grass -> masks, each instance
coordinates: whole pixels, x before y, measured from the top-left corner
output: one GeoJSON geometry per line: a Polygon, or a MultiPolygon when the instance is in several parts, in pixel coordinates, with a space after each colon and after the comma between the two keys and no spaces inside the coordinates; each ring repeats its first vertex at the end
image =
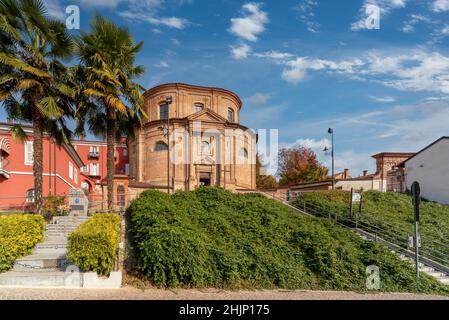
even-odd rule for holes
{"type": "Polygon", "coordinates": [[[299,215],[296,211],[258,194],[233,194],[218,188],[204,187],[192,192],[177,192],[172,196],[152,190],[147,191],[131,203],[128,211],[131,221],[131,230],[137,255],[137,268],[144,278],[159,287],[179,288],[210,287],[229,289],[274,289],[278,288],[295,289],[366,291],[366,268],[372,264],[380,268],[381,292],[415,292],[449,294],[449,288],[424,274],[417,283],[411,264],[402,261],[381,245],[361,239],[354,233],[323,219],[299,215]]]}
{"type": "MultiPolygon", "coordinates": [[[[375,191],[368,191],[363,193],[363,200],[362,211],[358,218],[361,222],[373,227],[369,231],[379,228],[385,230],[393,230],[394,238],[406,247],[407,245],[407,234],[413,235],[414,222],[413,213],[412,199],[410,195],[397,193],[383,193],[375,191]]],[[[420,229],[422,247],[421,248],[422,253],[426,254],[443,264],[449,265],[449,244],[447,240],[449,235],[449,206],[427,201],[422,201],[420,211],[420,229]]],[[[350,193],[343,191],[326,191],[322,192],[316,192],[304,193],[295,204],[302,206],[303,200],[309,205],[320,208],[323,213],[332,212],[338,215],[340,219],[349,217],[349,203],[350,193]]],[[[358,206],[354,209],[358,211],[358,206]]]]}

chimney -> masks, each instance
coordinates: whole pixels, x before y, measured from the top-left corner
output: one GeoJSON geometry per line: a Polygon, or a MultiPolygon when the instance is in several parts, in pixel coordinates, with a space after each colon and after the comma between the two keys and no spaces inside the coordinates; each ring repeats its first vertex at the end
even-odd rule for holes
{"type": "Polygon", "coordinates": [[[86,134],[82,133],[80,135],[80,141],[84,141],[85,139],[85,135],[86,134]]]}
{"type": "Polygon", "coordinates": [[[344,169],[344,174],[343,179],[348,179],[349,177],[349,169],[344,169]]]}
{"type": "Polygon", "coordinates": [[[366,177],[368,174],[368,170],[364,170],[363,172],[363,176],[366,177]]]}

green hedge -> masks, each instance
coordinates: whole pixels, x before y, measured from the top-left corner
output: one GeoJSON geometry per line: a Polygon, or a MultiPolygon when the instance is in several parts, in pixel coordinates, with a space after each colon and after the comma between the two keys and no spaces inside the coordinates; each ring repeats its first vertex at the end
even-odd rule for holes
{"type": "Polygon", "coordinates": [[[35,245],[39,242],[43,240],[45,227],[45,222],[42,216],[38,215],[24,214],[14,214],[10,215],[0,215],[0,272],[4,272],[11,268],[14,261],[19,258],[30,253],[35,245]]]}
{"type": "Polygon", "coordinates": [[[68,252],[67,254],[68,260],[75,264],[85,271],[93,271],[100,275],[109,275],[114,265],[120,237],[120,216],[113,214],[97,214],[82,224],[72,233],[68,236],[68,252]]]}
{"type": "Polygon", "coordinates": [[[304,216],[281,204],[258,194],[234,194],[218,188],[204,187],[191,192],[177,192],[171,196],[157,191],[149,190],[132,202],[128,210],[131,218],[131,227],[138,260],[137,267],[144,277],[160,287],[210,287],[238,289],[274,288],[366,291],[366,268],[371,265],[379,266],[381,274],[381,291],[417,291],[449,294],[449,289],[427,275],[422,275],[417,286],[413,267],[400,259],[383,246],[362,239],[354,233],[323,219],[304,216]]]}

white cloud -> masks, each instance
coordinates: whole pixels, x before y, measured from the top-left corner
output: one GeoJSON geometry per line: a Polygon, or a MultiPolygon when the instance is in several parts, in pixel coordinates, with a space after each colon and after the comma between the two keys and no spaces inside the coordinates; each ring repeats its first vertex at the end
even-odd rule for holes
{"type": "MultiPolygon", "coordinates": [[[[381,84],[385,86],[404,91],[425,91],[445,94],[449,94],[449,57],[437,52],[428,52],[420,49],[416,49],[401,53],[384,53],[376,51],[371,51],[366,53],[359,58],[355,58],[348,60],[336,61],[316,58],[304,57],[298,57],[288,58],[288,54],[272,54],[278,58],[286,58],[283,60],[275,59],[275,62],[283,64],[285,67],[282,73],[281,77],[286,81],[293,84],[297,84],[304,80],[310,71],[321,71],[336,74],[347,75],[351,80],[364,81],[369,81],[381,84]]],[[[253,54],[257,57],[265,57],[270,55],[263,54],[253,54]]]]}
{"type": "Polygon", "coordinates": [[[104,7],[115,8],[121,2],[134,2],[131,0],[94,0],[96,1],[88,0],[77,0],[78,3],[83,6],[98,7],[104,7]]]}
{"type": "Polygon", "coordinates": [[[449,94],[449,57],[436,52],[429,53],[423,51],[417,50],[406,54],[401,54],[393,56],[383,56],[376,53],[369,53],[366,59],[366,68],[360,71],[361,74],[370,77],[379,75],[385,78],[373,81],[379,82],[387,86],[400,90],[413,91],[428,91],[449,94]]]}
{"type": "Polygon", "coordinates": [[[449,9],[449,0],[436,0],[433,2],[432,9],[435,13],[436,12],[448,11],[449,9]]]}
{"type": "Polygon", "coordinates": [[[276,60],[283,60],[288,59],[293,57],[293,55],[289,53],[281,52],[276,50],[272,50],[270,51],[258,53],[255,53],[254,56],[261,58],[266,58],[276,60]]]}
{"type": "Polygon", "coordinates": [[[397,106],[384,115],[385,120],[395,124],[380,134],[380,138],[394,138],[398,139],[400,143],[411,148],[415,149],[417,144],[424,145],[448,133],[449,111],[449,103],[446,101],[430,101],[409,105],[397,106]]]}
{"type": "Polygon", "coordinates": [[[329,60],[315,59],[307,57],[297,57],[296,59],[288,61],[284,64],[288,67],[282,73],[282,78],[286,81],[290,83],[296,84],[302,81],[305,77],[308,70],[313,70],[317,71],[322,70],[332,70],[338,73],[346,73],[350,74],[354,72],[354,68],[360,66],[362,63],[362,61],[358,59],[351,61],[334,62],[329,60]]]}
{"type": "Polygon", "coordinates": [[[259,105],[263,105],[267,103],[271,98],[271,95],[267,93],[257,93],[252,96],[248,97],[244,99],[245,103],[252,105],[258,106],[259,105]]]}
{"type": "Polygon", "coordinates": [[[434,97],[423,101],[407,105],[397,105],[392,108],[360,114],[357,114],[323,121],[313,124],[318,126],[329,125],[339,130],[344,130],[349,127],[354,131],[361,129],[365,132],[369,131],[371,139],[391,139],[394,141],[390,145],[390,150],[399,149],[403,151],[407,149],[412,151],[431,142],[448,133],[447,123],[449,122],[449,101],[447,97],[434,97]]]}
{"type": "Polygon", "coordinates": [[[164,26],[177,29],[184,29],[191,23],[186,19],[175,17],[157,17],[153,16],[148,13],[142,12],[141,10],[137,11],[132,10],[130,11],[126,11],[118,13],[121,17],[126,18],[130,20],[137,20],[147,22],[153,25],[158,26],[164,26]]]}
{"type": "Polygon", "coordinates": [[[377,102],[384,103],[389,103],[394,102],[397,100],[393,97],[389,96],[371,96],[370,98],[375,101],[377,102]]]}
{"type": "Polygon", "coordinates": [[[434,21],[431,19],[425,16],[417,14],[411,14],[409,20],[405,21],[403,26],[401,30],[406,33],[412,32],[415,31],[415,26],[420,23],[434,24],[439,22],[438,21],[434,21]]]}
{"type": "Polygon", "coordinates": [[[165,61],[163,60],[159,62],[156,66],[156,67],[163,68],[169,68],[169,64],[165,61]]]}
{"type": "Polygon", "coordinates": [[[171,38],[170,41],[171,41],[173,45],[178,46],[180,45],[180,41],[175,38],[171,38]]]}
{"type": "Polygon", "coordinates": [[[65,12],[65,8],[63,8],[60,4],[58,0],[46,0],[45,3],[47,10],[48,15],[53,18],[60,20],[64,20],[66,16],[65,12]]]}
{"type": "MultiPolygon", "coordinates": [[[[83,0],[75,0],[82,8],[87,7],[91,8],[116,9],[119,5],[123,5],[123,10],[117,13],[122,17],[130,20],[147,22],[155,26],[163,26],[178,29],[185,29],[191,22],[183,18],[171,16],[161,16],[160,12],[163,8],[164,0],[83,0]]],[[[51,16],[61,19],[65,17],[65,11],[61,5],[61,0],[46,0],[45,3],[51,16]]],[[[180,6],[193,1],[188,0],[181,0],[176,4],[180,6]]],[[[153,33],[159,33],[160,29],[153,29],[153,33]]]]}
{"type": "Polygon", "coordinates": [[[250,53],[251,53],[252,49],[249,45],[245,44],[241,44],[240,46],[231,46],[231,54],[234,59],[238,60],[247,58],[250,53]]]}
{"type": "Polygon", "coordinates": [[[323,153],[324,148],[331,148],[331,143],[329,139],[325,138],[318,140],[307,138],[305,139],[299,139],[293,144],[295,145],[309,149],[313,150],[318,156],[318,154],[323,153]]]}
{"type": "Polygon", "coordinates": [[[231,26],[229,31],[237,36],[237,37],[253,42],[257,41],[258,35],[265,31],[265,26],[269,21],[267,13],[260,9],[261,5],[262,4],[258,3],[251,2],[243,5],[242,7],[243,15],[245,16],[238,18],[231,18],[231,26]]]}
{"type": "Polygon", "coordinates": [[[315,14],[314,12],[316,8],[319,4],[318,1],[312,0],[301,0],[301,1],[295,8],[295,10],[299,13],[299,17],[297,19],[304,24],[305,24],[308,31],[314,33],[318,32],[320,25],[314,18],[315,18],[315,14]]]}
{"type": "Polygon", "coordinates": [[[403,8],[407,5],[406,4],[407,0],[365,0],[361,8],[358,16],[358,20],[351,25],[351,30],[356,31],[366,29],[366,24],[365,22],[368,17],[366,12],[366,8],[371,5],[378,6],[380,10],[381,18],[386,18],[393,10],[403,8]]]}

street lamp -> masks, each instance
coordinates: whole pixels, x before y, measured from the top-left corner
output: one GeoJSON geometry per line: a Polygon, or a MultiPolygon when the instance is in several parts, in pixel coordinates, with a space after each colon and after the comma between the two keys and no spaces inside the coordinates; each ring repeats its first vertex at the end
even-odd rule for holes
{"type": "MultiPolygon", "coordinates": [[[[334,132],[332,128],[329,128],[328,130],[328,134],[331,134],[332,145],[331,148],[332,166],[332,190],[335,190],[335,181],[334,164],[334,132]]],[[[325,151],[328,151],[328,148],[325,148],[325,151]]]]}
{"type": "Polygon", "coordinates": [[[170,193],[170,189],[171,185],[170,180],[170,118],[169,107],[171,103],[172,105],[172,96],[168,96],[166,97],[167,111],[167,131],[166,129],[167,137],[167,185],[167,191],[169,195],[170,193]]]}

